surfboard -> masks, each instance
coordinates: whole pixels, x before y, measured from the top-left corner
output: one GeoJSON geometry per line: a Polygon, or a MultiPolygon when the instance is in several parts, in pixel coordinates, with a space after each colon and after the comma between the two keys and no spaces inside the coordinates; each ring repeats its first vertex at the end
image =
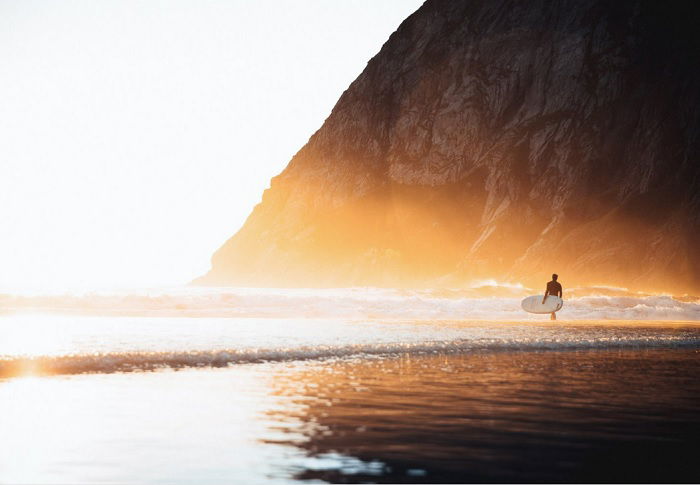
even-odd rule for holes
{"type": "Polygon", "coordinates": [[[542,302],[544,295],[537,295],[525,298],[521,303],[522,309],[529,313],[542,314],[548,314],[560,310],[563,305],[563,300],[556,296],[548,295],[543,305],[542,302]]]}

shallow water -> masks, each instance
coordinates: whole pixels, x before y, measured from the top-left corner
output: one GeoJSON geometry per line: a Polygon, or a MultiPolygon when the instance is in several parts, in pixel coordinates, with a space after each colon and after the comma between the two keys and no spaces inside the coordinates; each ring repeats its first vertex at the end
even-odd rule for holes
{"type": "Polygon", "coordinates": [[[700,475],[694,464],[700,442],[699,376],[700,356],[696,351],[590,351],[582,352],[524,352],[411,358],[335,366],[322,377],[295,376],[295,380],[309,379],[313,387],[306,392],[315,399],[297,418],[313,423],[314,429],[306,433],[309,440],[298,445],[314,457],[336,453],[372,465],[372,470],[338,466],[323,470],[306,469],[298,472],[296,478],[318,478],[335,482],[368,480],[378,482],[428,481],[447,482],[602,482],[638,482],[697,481],[700,475]]]}
{"type": "Polygon", "coordinates": [[[593,351],[482,351],[459,354],[372,356],[238,365],[217,369],[9,378],[0,381],[0,482],[7,483],[287,483],[313,479],[334,482],[369,482],[670,481],[699,481],[696,463],[700,428],[700,354],[697,349],[597,350],[593,351]]]}
{"type": "Polygon", "coordinates": [[[251,290],[153,295],[5,298],[0,327],[0,483],[292,483],[311,480],[338,482],[700,481],[695,462],[700,437],[700,327],[698,303],[659,296],[581,296],[568,303],[557,322],[519,312],[517,298],[482,299],[451,294],[346,289],[321,291],[251,290]],[[661,315],[661,320],[634,321],[635,315],[661,315]],[[582,318],[589,314],[604,315],[591,321],[582,318]]]}
{"type": "Polygon", "coordinates": [[[358,355],[387,355],[474,352],[484,350],[498,351],[637,348],[700,348],[700,322],[561,321],[551,322],[541,317],[540,322],[355,320],[316,318],[229,318],[107,317],[31,314],[0,317],[0,376],[64,374],[210,366],[220,367],[234,364],[342,357],[358,355]]]}

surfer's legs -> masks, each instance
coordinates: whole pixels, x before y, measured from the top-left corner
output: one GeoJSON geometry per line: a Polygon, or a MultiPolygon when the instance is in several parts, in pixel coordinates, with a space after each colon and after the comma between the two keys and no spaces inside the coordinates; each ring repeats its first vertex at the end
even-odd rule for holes
{"type": "Polygon", "coordinates": [[[556,320],[556,316],[555,312],[552,312],[551,315],[550,319],[552,320],[556,320]]]}

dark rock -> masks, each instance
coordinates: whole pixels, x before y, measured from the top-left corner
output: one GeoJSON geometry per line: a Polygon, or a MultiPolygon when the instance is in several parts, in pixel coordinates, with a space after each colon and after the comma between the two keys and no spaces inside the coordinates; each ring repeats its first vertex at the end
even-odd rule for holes
{"type": "Polygon", "coordinates": [[[271,184],[241,230],[215,253],[211,271],[196,283],[217,285],[334,286],[460,286],[475,279],[490,278],[542,285],[553,271],[568,285],[604,284],[656,291],[693,292],[700,290],[700,156],[700,55],[699,16],[693,2],[563,0],[519,1],[497,0],[465,1],[429,0],[400,26],[339,100],[328,119],[271,184]]]}

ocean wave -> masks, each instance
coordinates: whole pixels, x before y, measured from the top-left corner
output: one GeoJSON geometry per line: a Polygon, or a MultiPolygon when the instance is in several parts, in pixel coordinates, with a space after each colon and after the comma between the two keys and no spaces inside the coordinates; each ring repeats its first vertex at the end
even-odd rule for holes
{"type": "MultiPolygon", "coordinates": [[[[16,295],[0,294],[0,308],[5,312],[40,311],[59,313],[117,316],[224,317],[368,318],[429,320],[437,319],[534,320],[543,318],[525,313],[520,309],[520,301],[525,295],[538,293],[527,288],[495,285],[462,290],[401,290],[370,288],[312,289],[193,288],[143,291],[139,292],[88,293],[73,295],[16,295]]],[[[577,320],[586,319],[660,320],[700,320],[700,299],[691,296],[679,297],[633,293],[619,288],[575,288],[565,293],[565,306],[559,313],[562,318],[577,320]]]]}
{"type": "Polygon", "coordinates": [[[583,333],[558,330],[550,333],[548,337],[512,338],[485,338],[367,344],[301,346],[294,348],[253,348],[214,350],[150,352],[139,351],[125,352],[26,357],[10,357],[0,358],[0,377],[94,373],[107,373],[167,369],[207,367],[225,367],[230,365],[320,359],[377,356],[419,355],[441,353],[458,353],[488,351],[540,351],[636,349],[659,348],[700,348],[700,333],[695,330],[684,330],[669,332],[634,332],[623,335],[604,332],[583,333]]]}

